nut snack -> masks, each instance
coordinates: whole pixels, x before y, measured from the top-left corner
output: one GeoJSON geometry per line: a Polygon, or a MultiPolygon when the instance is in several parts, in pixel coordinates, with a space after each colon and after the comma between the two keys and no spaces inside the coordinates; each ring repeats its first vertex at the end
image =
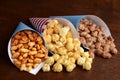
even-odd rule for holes
{"type": "Polygon", "coordinates": [[[70,27],[66,25],[60,24],[58,20],[56,19],[51,20],[48,24],[47,24],[45,29],[43,33],[43,37],[45,41],[49,51],[50,51],[54,54],[52,56],[48,57],[49,58],[45,61],[45,65],[44,63],[42,70],[43,68],[43,72],[47,72],[51,70],[51,66],[54,72],[61,72],[63,70],[63,66],[65,68],[67,72],[69,72],[73,71],[76,66],[77,63],[78,65],[83,67],[83,69],[88,70],[92,69],[91,68],[92,63],[93,59],[93,58],[90,57],[89,52],[84,52],[84,50],[81,46],[80,48],[81,43],[78,38],[73,38],[73,33],[71,31],[70,27]]]}
{"type": "Polygon", "coordinates": [[[18,32],[12,37],[11,44],[11,50],[12,58],[14,63],[20,70],[21,71],[26,71],[30,72],[31,70],[32,69],[33,69],[37,68],[39,64],[47,59],[48,55],[47,56],[48,51],[46,47],[44,46],[43,41],[39,34],[37,32],[30,30],[23,30],[18,32]]]}
{"type": "Polygon", "coordinates": [[[89,53],[93,53],[91,54],[96,53],[98,55],[103,57],[104,58],[111,58],[112,56],[112,54],[117,54],[117,51],[116,46],[115,46],[113,37],[110,35],[111,36],[107,36],[104,32],[104,27],[100,26],[99,26],[92,21],[88,19],[84,18],[80,21],[79,27],[78,25],[78,30],[80,38],[81,44],[88,47],[89,49],[89,53]]]}

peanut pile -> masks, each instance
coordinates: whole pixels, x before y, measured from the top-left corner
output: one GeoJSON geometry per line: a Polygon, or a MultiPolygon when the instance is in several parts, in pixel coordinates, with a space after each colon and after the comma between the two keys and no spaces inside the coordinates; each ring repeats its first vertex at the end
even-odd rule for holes
{"type": "Polygon", "coordinates": [[[13,36],[11,43],[11,51],[14,64],[22,71],[25,70],[23,71],[28,71],[28,72],[32,69],[38,68],[36,67],[42,62],[47,59],[48,56],[47,55],[48,50],[46,48],[43,44],[43,40],[41,38],[38,34],[38,33],[35,32],[30,30],[25,30],[21,31],[15,34],[17,35],[13,36]]]}
{"type": "Polygon", "coordinates": [[[92,69],[91,68],[92,63],[93,59],[94,58],[91,58],[88,52],[84,52],[84,50],[81,46],[80,48],[81,43],[80,43],[79,39],[75,38],[74,39],[70,30],[70,28],[71,27],[62,25],[55,19],[54,19],[52,20],[47,24],[45,29],[43,33],[43,37],[48,47],[48,50],[52,52],[53,54],[52,56],[48,57],[48,58],[45,62],[45,63],[42,68],[43,72],[47,72],[51,70],[50,67],[52,67],[52,70],[55,72],[61,72],[63,69],[63,67],[66,68],[66,71],[69,72],[73,71],[76,66],[77,63],[78,65],[83,67],[83,69],[88,70],[92,69]]]}
{"type": "Polygon", "coordinates": [[[111,58],[112,56],[112,54],[117,54],[117,50],[115,44],[114,45],[114,40],[110,34],[110,36],[106,36],[104,32],[104,28],[100,26],[97,25],[90,20],[86,19],[82,19],[79,25],[78,30],[80,38],[80,40],[82,44],[82,45],[86,46],[90,48],[89,53],[91,53],[93,56],[93,53],[97,53],[96,54],[103,57],[104,58],[111,58]]]}

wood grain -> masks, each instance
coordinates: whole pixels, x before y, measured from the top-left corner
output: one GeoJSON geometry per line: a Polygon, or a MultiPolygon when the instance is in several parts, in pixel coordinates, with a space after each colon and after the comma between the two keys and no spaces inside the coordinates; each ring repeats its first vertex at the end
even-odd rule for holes
{"type": "Polygon", "coordinates": [[[120,53],[119,55],[120,49],[120,0],[0,0],[0,80],[120,80],[120,53]],[[30,74],[26,72],[20,72],[10,61],[8,57],[7,50],[7,46],[9,39],[14,31],[18,23],[21,21],[28,25],[32,27],[28,19],[28,18],[33,17],[46,17],[60,15],[81,15],[84,14],[90,14],[98,16],[104,20],[107,24],[109,27],[113,37],[115,38],[115,42],[118,50],[118,55],[115,55],[111,58],[113,59],[104,59],[96,56],[95,60],[94,58],[93,66],[91,71],[86,71],[82,70],[82,68],[78,66],[77,67],[73,72],[69,73],[64,70],[64,71],[60,73],[56,73],[52,72],[44,73],[41,71],[36,75],[35,76],[30,74]]]}

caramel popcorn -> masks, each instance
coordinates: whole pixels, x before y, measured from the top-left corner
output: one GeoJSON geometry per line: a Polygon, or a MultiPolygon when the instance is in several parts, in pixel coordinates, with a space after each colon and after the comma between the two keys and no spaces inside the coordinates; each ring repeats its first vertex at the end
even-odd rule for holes
{"type": "Polygon", "coordinates": [[[25,30],[21,31],[15,34],[17,35],[13,36],[11,44],[11,52],[14,64],[19,68],[20,68],[20,71],[28,71],[28,72],[32,70],[30,69],[34,69],[37,68],[38,65],[42,62],[47,59],[48,55],[47,57],[47,52],[48,52],[46,48],[45,48],[43,44],[43,40],[41,38],[36,32],[28,30],[25,30]]]}
{"type": "Polygon", "coordinates": [[[111,58],[112,56],[112,54],[117,54],[117,52],[118,52],[114,43],[114,40],[110,34],[110,36],[106,36],[106,34],[104,32],[104,27],[96,25],[95,23],[88,19],[84,19],[86,18],[82,19],[78,27],[78,30],[80,38],[81,44],[88,47],[90,49],[89,52],[92,58],[94,58],[94,53],[96,53],[98,55],[103,57],[104,58],[111,58]]]}

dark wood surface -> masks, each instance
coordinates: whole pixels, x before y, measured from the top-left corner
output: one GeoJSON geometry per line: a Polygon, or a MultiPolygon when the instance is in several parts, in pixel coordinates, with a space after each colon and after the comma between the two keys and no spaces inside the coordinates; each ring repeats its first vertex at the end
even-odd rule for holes
{"type": "Polygon", "coordinates": [[[120,80],[120,34],[120,0],[0,0],[0,80],[120,80]],[[31,26],[30,22],[29,22],[28,18],[33,17],[46,17],[58,15],[81,15],[84,14],[90,14],[98,16],[101,18],[106,22],[110,29],[113,37],[114,37],[116,45],[118,50],[118,54],[114,56],[110,59],[104,59],[96,56],[93,63],[91,71],[85,71],[80,67],[75,68],[73,72],[69,73],[65,71],[63,71],[60,73],[56,73],[52,72],[44,73],[41,71],[36,75],[32,75],[26,72],[21,72],[11,63],[9,59],[7,50],[7,46],[9,39],[14,31],[19,21],[20,22],[21,21],[30,26],[31,26]]]}

